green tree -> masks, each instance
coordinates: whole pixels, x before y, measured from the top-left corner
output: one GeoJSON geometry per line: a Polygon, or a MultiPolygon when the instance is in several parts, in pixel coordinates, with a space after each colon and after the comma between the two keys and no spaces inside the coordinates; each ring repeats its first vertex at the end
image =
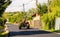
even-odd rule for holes
{"type": "Polygon", "coordinates": [[[32,13],[36,12],[36,9],[35,8],[31,8],[31,10],[30,8],[28,12],[32,14],[32,13]]]}
{"type": "Polygon", "coordinates": [[[50,29],[54,29],[55,27],[55,19],[58,17],[60,17],[60,7],[59,3],[60,5],[60,0],[53,0],[51,1],[50,2],[50,3],[48,7],[49,7],[49,12],[48,13],[43,15],[42,18],[42,19],[45,24],[46,30],[47,28],[50,29]]]}
{"type": "Polygon", "coordinates": [[[41,6],[41,13],[47,13],[48,9],[47,10],[47,6],[48,5],[44,4],[41,6]]]}
{"type": "Polygon", "coordinates": [[[39,14],[43,14],[41,12],[41,3],[40,5],[38,2],[37,7],[36,9],[39,14]]]}
{"type": "Polygon", "coordinates": [[[10,0],[0,0],[0,16],[1,18],[3,13],[7,7],[11,2],[10,0]]]}
{"type": "Polygon", "coordinates": [[[53,0],[52,2],[51,0],[50,7],[52,12],[55,12],[60,11],[60,7],[59,3],[60,5],[60,0],[53,0]]]}
{"type": "Polygon", "coordinates": [[[47,10],[47,5],[46,4],[40,5],[42,4],[37,4],[37,11],[40,15],[44,15],[42,14],[47,13],[48,9],[47,10]]]}

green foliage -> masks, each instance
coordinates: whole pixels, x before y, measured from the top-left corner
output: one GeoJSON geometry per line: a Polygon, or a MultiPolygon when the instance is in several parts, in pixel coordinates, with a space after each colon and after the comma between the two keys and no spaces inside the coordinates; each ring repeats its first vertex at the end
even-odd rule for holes
{"type": "Polygon", "coordinates": [[[41,19],[42,19],[42,20],[45,24],[45,29],[54,29],[55,25],[55,17],[56,19],[55,14],[51,13],[49,13],[44,15],[43,15],[41,19]]]}
{"type": "Polygon", "coordinates": [[[3,26],[4,26],[4,19],[0,17],[0,25],[3,26]]]}
{"type": "Polygon", "coordinates": [[[60,7],[59,3],[60,5],[60,0],[53,0],[49,3],[51,4],[48,6],[50,11],[51,12],[49,12],[45,14],[41,17],[42,21],[46,24],[44,24],[44,29],[54,29],[55,27],[55,19],[58,17],[60,17],[60,7]]]}
{"type": "Polygon", "coordinates": [[[59,11],[57,12],[53,12],[45,14],[41,17],[42,21],[46,24],[44,24],[44,29],[55,29],[55,19],[58,17],[60,17],[60,12],[59,11]]]}
{"type": "Polygon", "coordinates": [[[32,17],[30,16],[26,18],[29,20],[32,20],[32,17]]]}
{"type": "Polygon", "coordinates": [[[60,33],[60,30],[54,30],[56,31],[52,31],[55,32],[60,33]]]}
{"type": "Polygon", "coordinates": [[[41,4],[37,4],[37,8],[36,9],[39,14],[43,14],[41,12],[41,4]]]}
{"type": "Polygon", "coordinates": [[[5,28],[5,19],[0,17],[0,29],[3,28],[5,28]]]}
{"type": "Polygon", "coordinates": [[[25,19],[25,16],[27,20],[31,20],[32,18],[32,14],[29,12],[24,12],[26,13],[22,12],[8,12],[10,13],[7,12],[3,14],[3,17],[7,19],[8,19],[9,22],[14,23],[16,22],[19,23],[23,20],[25,19]]]}
{"type": "Polygon", "coordinates": [[[25,20],[25,16],[27,16],[27,20],[29,15],[28,15],[26,11],[26,13],[22,12],[10,12],[8,13],[4,13],[3,16],[5,18],[10,20],[8,21],[13,23],[16,22],[20,23],[24,18],[25,20]],[[6,17],[7,17],[8,18],[6,18],[6,17]]]}
{"type": "Polygon", "coordinates": [[[41,7],[41,12],[44,13],[42,14],[47,13],[48,9],[47,10],[47,5],[45,4],[44,3],[41,7]]]}
{"type": "Polygon", "coordinates": [[[5,1],[7,0],[0,0],[0,16],[1,18],[3,13],[7,7],[11,2],[10,0],[5,1]]]}
{"type": "Polygon", "coordinates": [[[29,9],[28,11],[30,14],[36,12],[36,9],[34,8],[29,9]]]}
{"type": "Polygon", "coordinates": [[[0,33],[0,37],[5,37],[7,35],[1,35],[0,33]]]}
{"type": "Polygon", "coordinates": [[[43,5],[37,4],[37,10],[38,14],[42,15],[46,13],[47,13],[48,9],[47,10],[47,6],[48,5],[44,4],[43,5]]]}
{"type": "Polygon", "coordinates": [[[52,12],[56,11],[54,12],[59,11],[60,11],[60,7],[59,3],[60,5],[60,0],[53,0],[50,4],[50,8],[52,11],[52,12]]]}
{"type": "Polygon", "coordinates": [[[11,2],[10,0],[0,0],[0,28],[4,28],[5,26],[5,20],[6,19],[2,18],[3,11],[4,12],[7,7],[11,2]]]}

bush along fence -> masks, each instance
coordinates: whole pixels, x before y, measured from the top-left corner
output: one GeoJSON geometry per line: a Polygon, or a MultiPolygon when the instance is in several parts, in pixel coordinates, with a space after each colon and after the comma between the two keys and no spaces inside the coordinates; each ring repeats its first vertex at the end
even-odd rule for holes
{"type": "Polygon", "coordinates": [[[42,16],[41,18],[44,24],[43,27],[43,29],[48,30],[55,30],[55,21],[57,17],[60,17],[60,12],[54,12],[56,13],[50,12],[52,13],[47,13],[42,16]]]}

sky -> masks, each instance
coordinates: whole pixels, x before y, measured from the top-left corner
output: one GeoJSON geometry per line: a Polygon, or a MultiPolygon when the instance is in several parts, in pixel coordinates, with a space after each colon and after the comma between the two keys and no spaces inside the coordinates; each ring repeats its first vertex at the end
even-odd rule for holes
{"type": "MultiPolygon", "coordinates": [[[[6,8],[5,12],[14,12],[19,11],[23,11],[23,6],[21,5],[25,4],[25,11],[27,11],[32,8],[36,8],[36,0],[10,0],[13,2],[6,8]]],[[[39,3],[44,4],[42,3],[47,3],[47,0],[38,0],[39,3]]]]}

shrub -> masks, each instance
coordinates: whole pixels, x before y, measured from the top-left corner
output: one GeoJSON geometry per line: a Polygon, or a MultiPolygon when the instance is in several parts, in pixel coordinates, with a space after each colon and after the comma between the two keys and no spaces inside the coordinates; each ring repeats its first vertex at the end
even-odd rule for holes
{"type": "Polygon", "coordinates": [[[49,14],[44,14],[41,19],[43,19],[41,20],[45,23],[44,28],[45,29],[54,29],[55,25],[54,27],[55,23],[55,17],[56,19],[55,14],[51,13],[47,13],[49,14]]]}
{"type": "Polygon", "coordinates": [[[55,32],[60,33],[60,30],[54,30],[56,31],[52,31],[55,32]]]}
{"type": "Polygon", "coordinates": [[[5,19],[0,17],[0,28],[5,28],[5,19]]]}

